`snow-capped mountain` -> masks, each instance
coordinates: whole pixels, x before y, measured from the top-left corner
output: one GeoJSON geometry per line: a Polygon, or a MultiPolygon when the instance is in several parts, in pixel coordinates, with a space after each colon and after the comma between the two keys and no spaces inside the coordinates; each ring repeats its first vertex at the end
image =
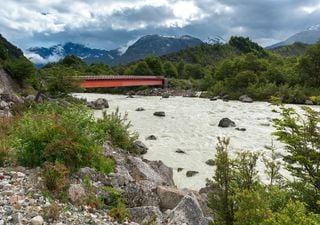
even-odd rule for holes
{"type": "Polygon", "coordinates": [[[179,51],[183,49],[193,47],[204,43],[199,39],[186,35],[179,37],[172,37],[157,35],[148,35],[143,37],[142,37],[129,46],[124,47],[109,51],[100,49],[92,49],[80,44],[73,43],[69,42],[63,45],[56,45],[49,48],[40,47],[30,48],[27,54],[34,63],[40,64],[46,61],[49,62],[57,61],[62,58],[68,55],[76,55],[88,63],[102,63],[112,65],[125,64],[145,57],[149,55],[155,55],[159,56],[179,51]]]}
{"type": "Polygon", "coordinates": [[[292,44],[296,42],[299,42],[307,44],[313,44],[320,40],[320,24],[309,27],[307,30],[306,30],[293,35],[286,40],[275,44],[267,48],[275,48],[281,46],[288,45],[292,44]]]}

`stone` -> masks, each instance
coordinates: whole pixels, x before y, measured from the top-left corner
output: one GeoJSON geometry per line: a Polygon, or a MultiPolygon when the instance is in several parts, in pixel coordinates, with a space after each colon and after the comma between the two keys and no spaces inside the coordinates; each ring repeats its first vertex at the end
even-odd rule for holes
{"type": "Polygon", "coordinates": [[[135,110],[139,112],[141,111],[145,111],[145,109],[141,107],[140,107],[135,110]]]}
{"type": "Polygon", "coordinates": [[[146,136],[146,140],[157,140],[157,137],[155,135],[151,135],[147,137],[146,136]]]}
{"type": "Polygon", "coordinates": [[[215,165],[215,161],[212,159],[210,159],[205,162],[205,163],[210,166],[214,166],[215,165]]]}
{"type": "Polygon", "coordinates": [[[35,216],[37,217],[33,217],[31,220],[32,225],[42,225],[44,222],[43,218],[41,217],[43,216],[35,216]]]}
{"type": "Polygon", "coordinates": [[[86,195],[85,191],[81,184],[71,184],[68,190],[68,196],[71,201],[71,202],[76,203],[82,202],[85,199],[86,195]]]}
{"type": "Polygon", "coordinates": [[[168,93],[164,93],[162,96],[162,98],[169,98],[170,96],[170,94],[168,93]]]}
{"type": "Polygon", "coordinates": [[[224,128],[230,127],[234,127],[236,126],[235,122],[231,120],[228,118],[224,118],[220,120],[218,126],[224,128]]]}
{"type": "Polygon", "coordinates": [[[187,177],[191,177],[199,173],[198,171],[187,171],[186,174],[187,177]]]}
{"type": "Polygon", "coordinates": [[[158,186],[157,189],[157,193],[160,199],[160,206],[162,210],[168,209],[172,209],[176,207],[183,198],[185,195],[186,194],[182,191],[177,189],[177,188],[166,186],[158,186]]]}
{"type": "Polygon", "coordinates": [[[137,157],[128,156],[126,163],[128,167],[127,167],[131,176],[138,182],[142,180],[145,180],[153,182],[158,185],[167,184],[166,180],[161,177],[159,173],[152,168],[148,163],[137,157]]]}
{"type": "Polygon", "coordinates": [[[169,215],[168,218],[168,225],[180,225],[184,224],[189,225],[207,225],[209,221],[205,218],[200,206],[200,205],[195,196],[193,193],[189,193],[191,194],[186,195],[181,201],[172,211],[169,215]]]}
{"type": "Polygon", "coordinates": [[[155,111],[153,115],[159,117],[165,117],[166,116],[165,113],[166,112],[160,111],[156,112],[155,111]]]}
{"type": "Polygon", "coordinates": [[[146,145],[140,141],[135,141],[134,144],[133,144],[137,152],[137,154],[142,155],[142,154],[146,154],[148,150],[148,146],[147,148],[146,145]]]}
{"type": "Polygon", "coordinates": [[[216,101],[221,98],[219,97],[221,96],[215,96],[211,98],[210,97],[210,101],[216,101]]]}
{"type": "Polygon", "coordinates": [[[109,105],[107,100],[103,98],[98,98],[97,100],[93,101],[92,102],[88,104],[88,106],[94,109],[99,110],[106,108],[109,108],[109,105]]]}
{"type": "Polygon", "coordinates": [[[306,100],[305,103],[307,105],[314,105],[313,101],[309,100],[306,100]]]}
{"type": "Polygon", "coordinates": [[[157,172],[160,176],[165,181],[166,185],[172,186],[176,186],[175,185],[173,178],[173,170],[172,168],[167,166],[161,161],[147,161],[147,163],[151,166],[153,170],[157,172]]]}
{"type": "Polygon", "coordinates": [[[182,168],[177,168],[177,171],[180,172],[184,169],[182,168]]]}
{"type": "Polygon", "coordinates": [[[142,225],[150,225],[148,224],[157,225],[161,225],[162,218],[162,214],[159,208],[154,206],[145,206],[141,207],[129,208],[128,210],[132,216],[131,220],[142,225]]]}
{"type": "Polygon", "coordinates": [[[246,131],[246,128],[237,128],[239,127],[235,128],[235,130],[240,131],[246,131]]]}
{"type": "Polygon", "coordinates": [[[0,101],[0,110],[5,110],[9,108],[9,104],[8,103],[4,101],[0,101]]]}
{"type": "Polygon", "coordinates": [[[146,180],[142,180],[138,182],[133,182],[129,183],[125,186],[121,187],[122,192],[121,190],[122,195],[126,202],[128,208],[132,208],[146,206],[154,206],[159,207],[160,203],[160,201],[159,197],[156,193],[155,191],[157,186],[154,182],[146,180]]]}
{"type": "Polygon", "coordinates": [[[29,102],[34,101],[36,97],[34,96],[36,95],[29,95],[25,97],[25,101],[29,102]]]}
{"type": "Polygon", "coordinates": [[[252,103],[253,101],[253,99],[246,95],[243,95],[239,97],[239,99],[241,102],[248,103],[252,103]]]}
{"type": "Polygon", "coordinates": [[[180,149],[178,149],[174,152],[181,154],[186,154],[186,152],[180,149]]]}

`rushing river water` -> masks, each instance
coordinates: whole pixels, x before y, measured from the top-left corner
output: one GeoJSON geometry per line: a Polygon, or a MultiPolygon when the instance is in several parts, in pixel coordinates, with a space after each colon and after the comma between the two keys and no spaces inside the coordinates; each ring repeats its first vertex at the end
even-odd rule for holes
{"type": "MultiPolygon", "coordinates": [[[[273,145],[281,150],[281,144],[274,140],[271,134],[273,130],[271,119],[278,115],[272,112],[273,106],[265,102],[257,102],[249,104],[236,101],[225,102],[220,100],[216,101],[210,101],[207,99],[193,98],[173,97],[166,99],[159,97],[144,97],[136,96],[132,99],[122,95],[98,94],[79,93],[74,95],[91,101],[101,97],[108,99],[110,107],[107,111],[109,112],[113,111],[118,107],[121,113],[127,113],[129,119],[133,125],[132,130],[138,132],[140,139],[148,146],[149,150],[144,157],[150,160],[161,160],[167,165],[173,168],[174,172],[174,179],[177,186],[181,188],[185,188],[198,189],[205,186],[205,180],[212,177],[214,171],[213,167],[206,165],[206,161],[213,158],[215,154],[215,148],[217,141],[217,137],[230,137],[231,141],[230,146],[230,151],[232,155],[239,151],[248,150],[256,152],[268,152],[265,147],[273,145]],[[246,131],[238,131],[233,128],[222,128],[218,127],[219,120],[225,117],[227,117],[236,122],[237,127],[246,128],[246,131]],[[165,111],[166,117],[160,118],[152,115],[156,111],[165,111]],[[200,172],[192,177],[186,177],[187,170],[194,170],[200,172]],[[144,140],[148,135],[155,135],[158,140],[144,140]],[[143,107],[146,111],[139,112],[135,111],[139,107],[143,107]],[[186,154],[176,153],[177,148],[183,150],[186,154]],[[179,167],[184,169],[180,172],[176,171],[179,167]]],[[[263,164],[259,161],[258,166],[261,173],[260,176],[264,178],[263,173],[264,169],[263,164]]],[[[97,110],[94,115],[99,118],[102,114],[102,110],[97,110]]]]}

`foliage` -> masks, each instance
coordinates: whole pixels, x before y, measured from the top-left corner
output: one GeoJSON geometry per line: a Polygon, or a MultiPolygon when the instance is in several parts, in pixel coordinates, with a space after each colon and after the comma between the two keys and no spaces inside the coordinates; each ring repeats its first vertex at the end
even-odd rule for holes
{"type": "Polygon", "coordinates": [[[46,162],[43,166],[42,177],[43,175],[45,185],[48,190],[52,192],[57,192],[57,193],[65,191],[67,189],[69,185],[69,181],[68,177],[69,175],[69,171],[67,167],[63,164],[56,162],[57,163],[53,163],[46,162]]]}
{"type": "Polygon", "coordinates": [[[320,69],[319,71],[320,65],[320,60],[319,62],[320,56],[320,42],[318,42],[318,43],[314,45],[309,47],[305,54],[300,60],[299,65],[299,69],[301,72],[304,82],[309,85],[313,87],[319,87],[320,83],[320,69]]]}
{"type": "Polygon", "coordinates": [[[248,53],[252,52],[256,54],[257,56],[262,57],[266,56],[267,54],[263,48],[256,43],[252,42],[248,37],[246,38],[242,37],[232,36],[229,41],[229,44],[234,47],[241,51],[241,52],[248,53]]]}
{"type": "Polygon", "coordinates": [[[152,72],[148,75],[152,74],[155,75],[162,75],[164,74],[163,67],[162,63],[159,57],[153,56],[149,56],[145,58],[145,62],[146,62],[151,71],[152,72]]]}
{"type": "Polygon", "coordinates": [[[55,104],[45,104],[36,106],[26,113],[18,120],[14,123],[10,132],[9,137],[11,147],[16,151],[18,160],[23,166],[40,166],[46,162],[58,162],[63,164],[72,171],[85,166],[90,166],[107,173],[112,171],[113,167],[113,163],[108,159],[103,156],[101,143],[108,138],[106,133],[104,137],[101,131],[97,129],[97,124],[89,110],[82,106],[78,105],[70,105],[66,111],[66,107],[55,104]],[[92,135],[98,133],[100,135],[92,135]]]}
{"type": "Polygon", "coordinates": [[[219,137],[218,142],[216,149],[215,161],[216,169],[214,177],[213,176],[214,181],[213,185],[216,191],[209,194],[208,205],[212,210],[214,214],[215,221],[214,222],[215,225],[232,225],[234,222],[234,206],[232,197],[234,194],[231,187],[232,178],[231,161],[229,157],[228,152],[229,139],[220,139],[219,137]]]}
{"type": "Polygon", "coordinates": [[[35,76],[36,70],[36,69],[32,63],[24,57],[22,57],[12,60],[8,60],[5,66],[5,68],[12,76],[14,78],[21,84],[23,84],[24,81],[35,76]]]}
{"type": "Polygon", "coordinates": [[[320,219],[319,216],[311,214],[308,215],[305,208],[304,204],[300,202],[296,201],[289,201],[284,208],[279,211],[274,213],[268,218],[261,223],[263,225],[289,225],[287,224],[294,225],[316,225],[320,223],[320,219]]]}
{"type": "Polygon", "coordinates": [[[166,64],[165,62],[163,66],[164,70],[164,74],[168,77],[178,78],[176,77],[178,77],[178,73],[176,67],[170,62],[166,62],[166,64]]]}
{"type": "Polygon", "coordinates": [[[132,75],[151,75],[152,73],[152,72],[148,65],[145,61],[142,61],[138,63],[134,69],[132,73],[134,74],[132,75]]]}
{"type": "Polygon", "coordinates": [[[320,152],[319,148],[320,144],[320,132],[319,128],[320,116],[319,112],[307,107],[302,107],[304,113],[303,117],[292,108],[287,108],[281,105],[281,119],[274,119],[274,123],[276,130],[274,133],[278,140],[286,144],[286,149],[288,153],[283,159],[287,163],[286,167],[297,180],[293,184],[293,186],[298,192],[302,201],[306,202],[309,209],[316,212],[320,212],[320,207],[317,203],[320,199],[320,168],[319,166],[320,152]]]}
{"type": "Polygon", "coordinates": [[[135,152],[134,142],[138,139],[138,135],[136,133],[132,133],[128,130],[131,126],[131,122],[127,122],[127,115],[122,116],[117,108],[116,111],[111,113],[112,114],[103,113],[103,117],[96,122],[95,129],[95,133],[96,139],[100,141],[100,145],[104,143],[106,136],[110,143],[114,146],[118,147],[133,153],[135,152]]]}

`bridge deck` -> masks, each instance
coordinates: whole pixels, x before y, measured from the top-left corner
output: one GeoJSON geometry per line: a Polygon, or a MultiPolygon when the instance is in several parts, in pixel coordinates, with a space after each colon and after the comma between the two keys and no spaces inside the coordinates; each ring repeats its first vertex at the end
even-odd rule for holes
{"type": "Polygon", "coordinates": [[[78,77],[83,80],[80,85],[83,88],[88,88],[109,87],[120,87],[141,86],[165,86],[166,84],[166,79],[162,76],[137,76],[117,75],[103,75],[99,76],[84,76],[78,77]]]}

